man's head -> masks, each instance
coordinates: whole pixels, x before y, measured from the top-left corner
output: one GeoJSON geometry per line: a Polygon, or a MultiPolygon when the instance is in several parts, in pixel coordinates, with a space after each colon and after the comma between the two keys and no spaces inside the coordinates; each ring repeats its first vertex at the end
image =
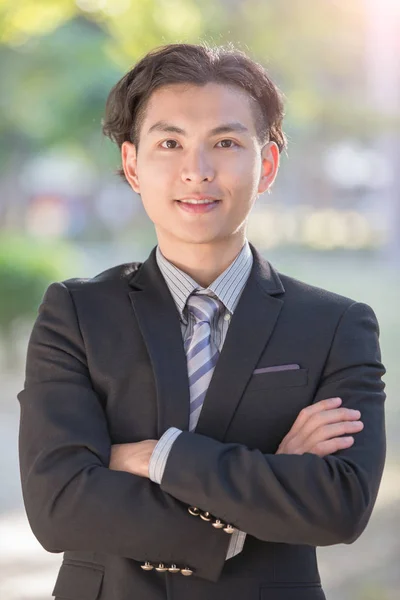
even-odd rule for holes
{"type": "Polygon", "coordinates": [[[122,166],[120,173],[141,197],[147,213],[155,225],[158,237],[189,243],[208,244],[243,232],[251,209],[258,194],[267,190],[274,181],[279,163],[279,153],[285,148],[286,140],[282,131],[283,105],[281,94],[261,66],[241,52],[230,47],[209,48],[205,45],[173,44],[151,51],[113,87],[107,101],[103,132],[121,148],[122,166]],[[219,201],[208,210],[199,212],[182,203],[183,198],[195,198],[200,195],[211,196],[219,201]]]}

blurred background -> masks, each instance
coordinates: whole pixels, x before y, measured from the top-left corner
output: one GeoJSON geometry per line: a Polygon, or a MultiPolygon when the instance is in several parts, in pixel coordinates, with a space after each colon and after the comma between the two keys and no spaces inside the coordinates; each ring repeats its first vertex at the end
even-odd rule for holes
{"type": "Polygon", "coordinates": [[[400,0],[122,0],[0,0],[0,483],[0,598],[6,600],[49,600],[63,555],[45,553],[30,531],[23,509],[19,477],[17,447],[19,407],[16,395],[23,385],[27,341],[44,291],[49,283],[71,277],[90,277],[115,264],[146,259],[157,238],[137,195],[114,174],[120,163],[118,149],[101,135],[101,122],[106,98],[113,84],[150,48],[171,42],[222,44],[231,41],[264,65],[286,96],[285,130],[290,141],[272,192],[259,198],[249,221],[248,237],[281,272],[372,305],[380,322],[382,358],[386,369],[388,459],[375,511],[365,532],[353,545],[318,549],[320,569],[328,600],[397,600],[400,595],[400,413],[397,401],[400,393],[399,347],[400,331],[400,0]]]}

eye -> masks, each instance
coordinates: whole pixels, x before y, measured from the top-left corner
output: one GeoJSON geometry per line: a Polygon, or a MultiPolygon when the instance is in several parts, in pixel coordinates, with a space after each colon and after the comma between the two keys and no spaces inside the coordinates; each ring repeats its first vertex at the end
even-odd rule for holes
{"type": "Polygon", "coordinates": [[[161,144],[161,147],[165,149],[174,149],[177,147],[173,145],[173,144],[177,144],[179,143],[175,140],[171,139],[166,139],[168,140],[164,140],[161,144]],[[167,144],[167,147],[163,145],[163,144],[167,144]],[[171,144],[172,142],[172,145],[169,144],[171,144]]]}
{"type": "Polygon", "coordinates": [[[235,144],[235,146],[239,145],[237,143],[230,139],[224,139],[217,143],[219,144],[223,144],[222,148],[232,148],[235,144]],[[225,145],[227,143],[230,145],[225,145]]]}

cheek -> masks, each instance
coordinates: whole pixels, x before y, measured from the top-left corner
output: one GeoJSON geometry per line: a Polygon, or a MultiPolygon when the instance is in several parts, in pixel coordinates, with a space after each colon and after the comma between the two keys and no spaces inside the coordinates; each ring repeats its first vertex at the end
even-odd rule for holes
{"type": "Polygon", "coordinates": [[[144,186],[149,189],[156,189],[165,186],[165,182],[171,180],[175,177],[176,169],[176,164],[170,160],[165,160],[166,157],[158,157],[142,155],[141,160],[138,160],[137,167],[139,182],[141,186],[144,186]]]}
{"type": "Polygon", "coordinates": [[[231,175],[229,186],[233,195],[242,198],[243,204],[250,204],[255,193],[257,193],[258,183],[257,174],[251,171],[252,167],[250,165],[248,169],[242,168],[231,175]],[[249,199],[247,203],[245,201],[245,199],[249,199]]]}
{"type": "Polygon", "coordinates": [[[224,172],[225,178],[230,180],[232,185],[236,189],[242,189],[247,191],[258,185],[258,180],[260,173],[260,169],[257,161],[253,159],[253,157],[243,154],[238,155],[238,159],[232,162],[227,171],[221,164],[221,172],[224,172]]]}

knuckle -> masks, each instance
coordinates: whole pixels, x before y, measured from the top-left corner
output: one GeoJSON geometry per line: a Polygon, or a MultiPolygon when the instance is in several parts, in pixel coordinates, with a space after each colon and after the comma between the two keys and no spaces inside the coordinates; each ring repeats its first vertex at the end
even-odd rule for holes
{"type": "Polygon", "coordinates": [[[307,406],[302,409],[301,410],[299,414],[299,418],[304,420],[306,417],[307,419],[311,412],[311,406],[307,406]]]}
{"type": "Polygon", "coordinates": [[[322,410],[327,410],[332,408],[331,399],[323,399],[319,404],[319,408],[322,410]]]}

